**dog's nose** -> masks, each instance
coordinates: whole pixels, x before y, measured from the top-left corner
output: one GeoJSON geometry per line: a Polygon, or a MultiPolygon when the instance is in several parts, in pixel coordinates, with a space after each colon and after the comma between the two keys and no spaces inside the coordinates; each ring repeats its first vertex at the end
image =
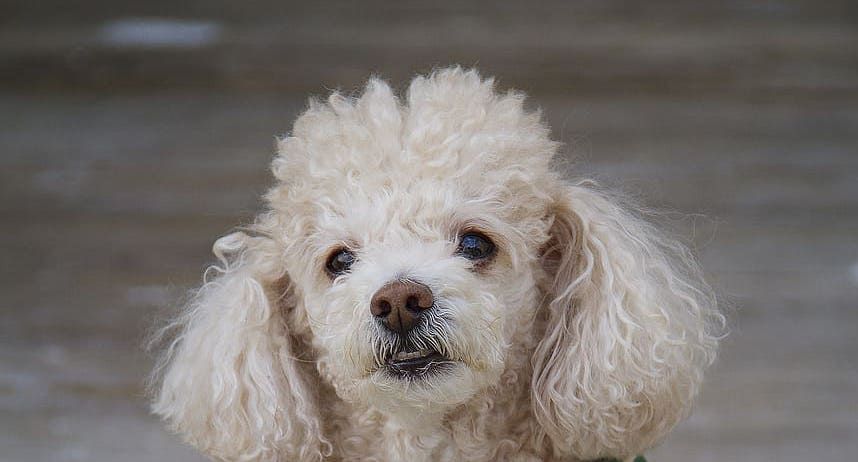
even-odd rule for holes
{"type": "Polygon", "coordinates": [[[410,331],[417,322],[421,312],[431,308],[435,302],[431,291],[426,285],[412,281],[394,281],[385,285],[373,295],[370,306],[372,314],[380,319],[391,330],[403,335],[410,331]]]}

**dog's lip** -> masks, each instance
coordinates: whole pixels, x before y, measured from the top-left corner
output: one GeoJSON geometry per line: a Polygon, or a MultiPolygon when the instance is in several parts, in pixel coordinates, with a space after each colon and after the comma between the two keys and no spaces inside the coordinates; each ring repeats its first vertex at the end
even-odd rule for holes
{"type": "Polygon", "coordinates": [[[395,375],[402,377],[416,377],[425,375],[432,372],[438,371],[441,367],[451,364],[452,361],[433,349],[423,349],[418,351],[410,352],[402,351],[393,355],[387,362],[387,369],[395,375]]]}
{"type": "Polygon", "coordinates": [[[404,361],[419,359],[427,357],[437,353],[437,351],[430,349],[423,349],[415,351],[401,351],[395,354],[391,357],[391,361],[399,362],[404,361]]]}

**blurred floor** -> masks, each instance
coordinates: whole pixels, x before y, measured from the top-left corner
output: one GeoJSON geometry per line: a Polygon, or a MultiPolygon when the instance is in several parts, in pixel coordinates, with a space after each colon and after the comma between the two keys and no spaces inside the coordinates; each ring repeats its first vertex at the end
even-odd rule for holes
{"type": "Polygon", "coordinates": [[[858,237],[858,7],[852,2],[759,2],[681,3],[553,2],[538,4],[403,2],[332,3],[300,6],[271,2],[150,2],[126,5],[97,0],[74,10],[59,1],[0,3],[0,449],[0,461],[201,461],[148,415],[140,384],[150,364],[137,346],[160,308],[173,304],[200,279],[213,239],[252,217],[268,184],[274,135],[286,132],[309,93],[322,94],[335,87],[351,90],[372,73],[380,73],[402,88],[411,74],[449,63],[477,64],[484,73],[500,77],[500,86],[528,90],[577,164],[576,171],[645,198],[648,204],[677,211],[675,224],[693,242],[709,275],[730,306],[732,330],[696,411],[649,459],[657,462],[854,460],[858,451],[858,237]]]}

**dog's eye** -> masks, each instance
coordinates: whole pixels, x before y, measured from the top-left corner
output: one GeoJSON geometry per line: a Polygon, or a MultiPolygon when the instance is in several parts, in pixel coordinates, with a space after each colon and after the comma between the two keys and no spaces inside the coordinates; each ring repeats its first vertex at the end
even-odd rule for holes
{"type": "Polygon", "coordinates": [[[457,252],[460,255],[470,260],[481,260],[490,257],[495,252],[495,245],[489,238],[479,233],[472,232],[462,235],[457,252]]]}
{"type": "Polygon", "coordinates": [[[354,262],[355,258],[354,253],[347,249],[341,249],[330,256],[326,264],[327,271],[333,276],[338,276],[348,271],[354,262]]]}

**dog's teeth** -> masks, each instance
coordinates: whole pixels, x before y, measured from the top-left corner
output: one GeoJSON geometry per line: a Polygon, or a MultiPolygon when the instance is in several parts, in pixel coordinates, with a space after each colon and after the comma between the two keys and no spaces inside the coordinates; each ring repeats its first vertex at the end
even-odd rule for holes
{"type": "Polygon", "coordinates": [[[400,352],[394,355],[394,359],[399,360],[406,360],[418,358],[430,355],[434,351],[429,349],[424,349],[419,351],[411,352],[400,352]]]}

